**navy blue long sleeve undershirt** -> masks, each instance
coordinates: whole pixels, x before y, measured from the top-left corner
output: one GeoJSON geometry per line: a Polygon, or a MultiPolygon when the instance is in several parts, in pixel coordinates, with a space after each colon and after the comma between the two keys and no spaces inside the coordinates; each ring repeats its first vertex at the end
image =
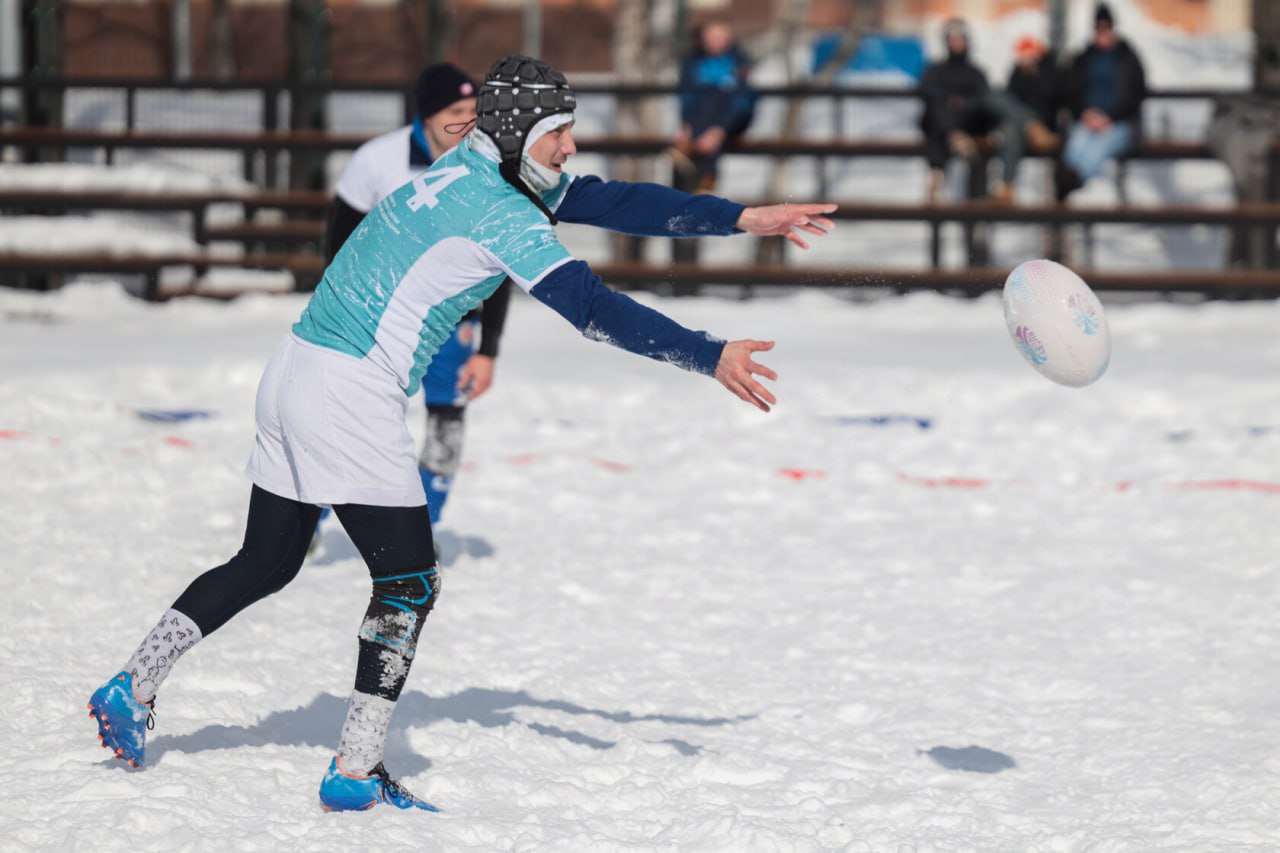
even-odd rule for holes
{"type": "MultiPolygon", "coordinates": [[[[588,338],[605,341],[628,351],[713,376],[725,343],[705,332],[689,330],[664,315],[608,288],[584,261],[574,260],[552,271],[529,292],[564,317],[588,338]]],[[[676,237],[733,235],[744,206],[712,195],[691,195],[656,184],[600,180],[595,175],[575,178],[555,212],[562,222],[590,225],[633,235],[676,237]]]]}
{"type": "Polygon", "coordinates": [[[638,236],[682,237],[725,236],[736,233],[736,224],[746,206],[716,196],[687,194],[658,184],[603,181],[594,175],[574,178],[556,211],[557,217],[564,222],[589,225],[638,236]]]}
{"type": "MultiPolygon", "coordinates": [[[[573,260],[554,270],[530,290],[530,294],[563,316],[586,337],[607,342],[631,352],[704,374],[714,375],[725,343],[705,332],[689,330],[664,315],[608,288],[584,261],[573,260]]],[[[562,222],[584,224],[639,236],[689,237],[698,236],[726,236],[737,232],[736,224],[745,206],[715,196],[691,195],[652,183],[605,182],[593,176],[575,178],[555,212],[562,222]]]]}
{"type": "Polygon", "coordinates": [[[589,339],[603,341],[631,352],[710,376],[714,375],[725,343],[705,332],[689,330],[657,311],[642,305],[625,295],[609,289],[584,261],[573,260],[557,268],[530,290],[531,295],[561,315],[589,339]]]}

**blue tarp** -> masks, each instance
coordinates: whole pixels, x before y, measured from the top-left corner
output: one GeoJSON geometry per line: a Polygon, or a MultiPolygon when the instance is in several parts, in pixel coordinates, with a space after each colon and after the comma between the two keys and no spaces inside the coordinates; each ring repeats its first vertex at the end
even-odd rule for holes
{"type": "MultiPolygon", "coordinates": [[[[925,53],[919,38],[912,36],[881,34],[869,34],[863,37],[854,55],[840,71],[844,72],[901,73],[918,80],[922,74],[925,66],[925,53]]],[[[842,34],[833,33],[818,37],[813,44],[813,74],[822,68],[838,49],[842,34]]]]}

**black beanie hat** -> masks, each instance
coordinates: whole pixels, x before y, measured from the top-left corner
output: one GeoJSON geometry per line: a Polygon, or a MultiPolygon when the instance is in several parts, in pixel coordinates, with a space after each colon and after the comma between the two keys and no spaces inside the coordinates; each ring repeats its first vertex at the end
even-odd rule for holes
{"type": "Polygon", "coordinates": [[[449,63],[437,63],[425,67],[419,74],[414,87],[414,96],[417,113],[420,118],[426,119],[443,109],[462,99],[477,97],[477,87],[468,75],[458,67],[449,63]]]}
{"type": "Polygon", "coordinates": [[[1099,2],[1095,9],[1094,22],[1095,26],[1104,23],[1110,28],[1114,28],[1114,17],[1108,4],[1104,2],[1099,2]]]}

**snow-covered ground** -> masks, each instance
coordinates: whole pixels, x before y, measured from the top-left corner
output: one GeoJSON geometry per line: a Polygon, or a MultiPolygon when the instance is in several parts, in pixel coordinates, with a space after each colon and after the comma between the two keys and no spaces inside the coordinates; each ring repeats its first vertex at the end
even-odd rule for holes
{"type": "Polygon", "coordinates": [[[125,772],[99,746],[83,704],[190,579],[238,548],[248,486],[240,471],[251,444],[254,386],[270,352],[303,305],[297,297],[143,304],[106,285],[42,295],[0,290],[0,578],[0,652],[9,697],[0,720],[0,813],[6,850],[488,850],[1260,851],[1280,848],[1280,638],[1276,519],[1280,513],[1280,303],[1108,306],[1116,350],[1108,376],[1079,392],[1052,385],[1027,368],[1007,338],[997,297],[960,302],[931,295],[858,303],[816,293],[744,301],[645,299],[690,325],[728,336],[776,338],[777,410],[761,415],[707,381],[588,342],[528,298],[514,300],[495,389],[470,412],[466,464],[442,527],[444,590],[394,722],[387,765],[444,812],[323,815],[315,797],[344,713],[368,583],[363,565],[335,526],[292,587],[252,608],[187,655],[162,689],[145,771],[125,772]],[[169,425],[140,420],[140,408],[205,410],[209,417],[169,425]]]}

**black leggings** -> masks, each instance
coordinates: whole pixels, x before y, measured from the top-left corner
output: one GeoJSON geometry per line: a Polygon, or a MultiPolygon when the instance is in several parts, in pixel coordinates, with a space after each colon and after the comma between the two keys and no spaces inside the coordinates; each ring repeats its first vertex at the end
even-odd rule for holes
{"type": "MultiPolygon", "coordinates": [[[[232,560],[197,577],[173,604],[173,608],[192,618],[205,638],[251,604],[284,588],[296,577],[304,561],[321,512],[319,507],[274,495],[254,485],[251,493],[244,543],[232,560]]],[[[435,562],[428,507],[390,507],[344,504],[332,508],[363,558],[374,581],[429,570],[435,562]]]]}

